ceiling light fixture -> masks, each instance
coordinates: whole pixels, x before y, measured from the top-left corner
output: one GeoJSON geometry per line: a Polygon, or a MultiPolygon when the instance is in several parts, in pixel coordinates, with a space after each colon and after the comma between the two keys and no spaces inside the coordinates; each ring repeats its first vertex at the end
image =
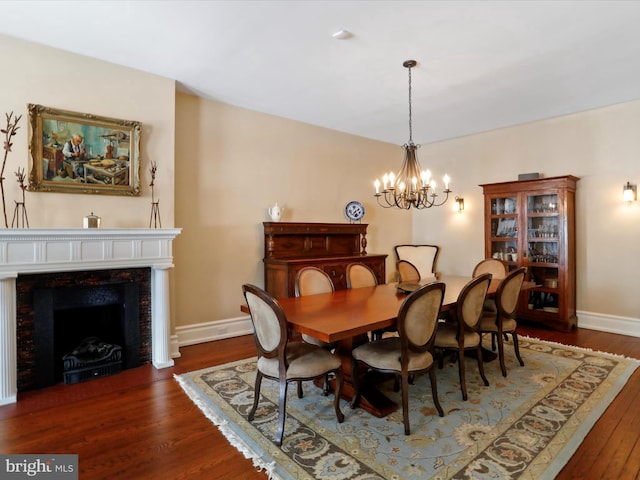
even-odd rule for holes
{"type": "Polygon", "coordinates": [[[342,40],[352,38],[353,34],[347,30],[342,29],[337,31],[332,35],[334,39],[342,40]]]}
{"type": "Polygon", "coordinates": [[[411,92],[411,69],[417,65],[416,60],[407,60],[402,65],[409,70],[409,141],[402,146],[405,152],[405,159],[397,176],[392,172],[383,174],[382,183],[377,178],[374,183],[376,192],[375,196],[379,205],[385,208],[395,207],[408,210],[412,207],[419,209],[424,209],[442,205],[447,202],[450,191],[449,186],[450,179],[446,173],[443,178],[444,188],[442,192],[445,196],[441,203],[436,201],[437,195],[436,191],[437,185],[429,170],[422,171],[415,151],[421,146],[414,144],[412,137],[412,115],[411,92]],[[379,190],[382,184],[383,192],[379,190]]]}

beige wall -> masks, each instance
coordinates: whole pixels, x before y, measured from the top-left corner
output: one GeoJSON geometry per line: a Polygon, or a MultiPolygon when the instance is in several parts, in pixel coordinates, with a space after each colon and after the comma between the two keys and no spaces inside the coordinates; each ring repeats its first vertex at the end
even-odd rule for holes
{"type": "Polygon", "coordinates": [[[482,192],[478,184],[510,180],[520,173],[537,171],[547,176],[570,174],[582,177],[578,184],[578,310],[639,319],[640,303],[635,274],[640,268],[636,243],[640,235],[640,204],[629,206],[620,201],[624,181],[640,182],[640,137],[636,131],[640,120],[639,101],[423,146],[419,152],[420,161],[439,175],[450,173],[454,194],[465,196],[465,213],[455,215],[449,207],[417,212],[402,212],[377,208],[371,195],[373,178],[401,164],[399,147],[216,103],[185,94],[176,94],[174,81],[0,35],[0,54],[6,69],[0,80],[0,113],[13,111],[24,116],[5,170],[5,190],[10,212],[20,193],[13,172],[28,165],[27,103],[143,122],[141,156],[142,196],[134,198],[113,196],[28,192],[26,201],[31,227],[80,227],[83,217],[92,211],[103,217],[105,227],[147,227],[150,209],[148,161],[158,161],[157,194],[160,200],[163,226],[185,229],[175,242],[174,309],[176,326],[193,325],[240,316],[241,283],[250,282],[262,285],[262,222],[267,220],[266,208],[277,201],[285,207],[284,221],[344,222],[344,204],[355,199],[365,203],[370,252],[390,254],[386,267],[391,278],[394,263],[392,245],[409,241],[441,244],[440,272],[467,273],[483,254],[482,192]]]}
{"type": "Polygon", "coordinates": [[[462,274],[470,271],[477,260],[483,256],[483,196],[479,184],[515,180],[519,173],[538,172],[547,177],[570,174],[580,177],[577,193],[577,310],[640,319],[640,299],[637,274],[640,270],[640,204],[629,205],[622,202],[622,187],[627,180],[637,184],[640,180],[640,100],[562,117],[527,124],[424,146],[421,150],[423,162],[433,158],[434,165],[447,164],[456,194],[465,197],[465,214],[452,217],[444,212],[417,212],[414,217],[413,238],[415,242],[432,242],[443,246],[439,265],[442,270],[462,274]]]}
{"type": "Polygon", "coordinates": [[[148,227],[151,207],[149,163],[152,159],[157,162],[158,168],[155,192],[160,200],[162,226],[173,227],[174,155],[175,81],[73,54],[0,35],[0,57],[2,61],[2,74],[0,78],[0,125],[6,126],[5,113],[13,112],[17,115],[22,115],[12,151],[8,157],[5,170],[5,197],[10,225],[14,207],[14,200],[20,200],[20,191],[14,172],[20,167],[28,171],[29,139],[27,103],[39,104],[59,109],[141,122],[141,196],[135,197],[37,192],[27,192],[25,201],[31,228],[54,227],[82,227],[83,217],[92,212],[102,217],[103,227],[148,227]]]}
{"type": "Polygon", "coordinates": [[[393,245],[411,240],[411,213],[387,210],[374,206],[373,180],[392,163],[399,164],[402,150],[395,146],[201,99],[190,95],[178,94],[176,106],[176,224],[185,229],[175,243],[176,325],[181,326],[241,316],[239,308],[242,301],[241,284],[252,283],[263,286],[263,243],[262,222],[268,221],[267,208],[277,201],[284,209],[283,221],[346,222],[344,207],[349,200],[360,200],[366,208],[364,223],[368,223],[368,252],[389,254],[386,271],[394,272],[393,245]]]}

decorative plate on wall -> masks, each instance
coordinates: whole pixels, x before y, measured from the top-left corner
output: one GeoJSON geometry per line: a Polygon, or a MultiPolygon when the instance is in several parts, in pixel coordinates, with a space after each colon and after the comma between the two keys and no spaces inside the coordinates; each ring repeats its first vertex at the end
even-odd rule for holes
{"type": "Polygon", "coordinates": [[[356,201],[350,201],[345,208],[345,212],[348,219],[352,222],[361,221],[365,213],[364,206],[360,202],[356,201]]]}

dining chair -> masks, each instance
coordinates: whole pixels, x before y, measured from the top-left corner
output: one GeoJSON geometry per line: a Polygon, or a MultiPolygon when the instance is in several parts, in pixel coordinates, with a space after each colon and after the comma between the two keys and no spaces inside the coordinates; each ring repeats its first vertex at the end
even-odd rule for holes
{"type": "Polygon", "coordinates": [[[398,261],[403,260],[409,261],[418,269],[421,279],[426,280],[431,278],[435,281],[436,277],[435,268],[439,252],[439,247],[435,245],[406,244],[396,245],[394,248],[398,261]]]}
{"type": "MultiPolygon", "coordinates": [[[[474,278],[485,273],[491,273],[493,279],[504,279],[508,272],[506,264],[502,260],[491,258],[486,258],[488,259],[481,260],[474,268],[472,275],[474,278]]],[[[497,308],[494,299],[487,298],[484,303],[484,307],[485,311],[497,313],[497,308]]]]}
{"type": "Polygon", "coordinates": [[[504,348],[504,342],[511,333],[515,354],[521,366],[525,365],[520,355],[517,334],[517,324],[515,316],[515,312],[517,308],[522,286],[526,272],[526,267],[522,267],[510,272],[502,281],[498,287],[495,296],[497,312],[484,312],[480,322],[480,331],[483,333],[490,333],[492,338],[492,349],[495,350],[496,341],[498,346],[498,355],[502,374],[505,378],[507,374],[505,363],[504,348]]]}
{"type": "Polygon", "coordinates": [[[397,269],[399,278],[399,283],[407,282],[414,283],[420,281],[420,273],[415,265],[410,262],[406,260],[399,260],[396,264],[397,269]]]}
{"type": "MultiPolygon", "coordinates": [[[[309,266],[301,269],[296,273],[294,291],[296,297],[334,292],[335,287],[329,275],[323,270],[313,266],[309,266]]],[[[332,351],[336,346],[336,342],[326,342],[307,334],[301,334],[302,340],[306,342],[326,349],[332,351]]],[[[325,396],[329,394],[330,380],[328,374],[324,381],[323,392],[325,396]]]]}
{"type": "Polygon", "coordinates": [[[474,268],[472,275],[474,278],[478,276],[486,273],[490,273],[494,279],[503,279],[508,274],[506,264],[502,261],[498,259],[490,258],[486,258],[488,259],[481,260],[474,268]]]}
{"type": "MultiPolygon", "coordinates": [[[[294,291],[296,297],[334,292],[335,287],[329,275],[325,271],[313,266],[309,266],[301,269],[296,273],[294,291]]],[[[335,344],[322,341],[309,335],[302,334],[302,339],[307,342],[329,349],[333,349],[335,344]]]]}
{"type": "Polygon", "coordinates": [[[289,382],[297,382],[298,386],[297,390],[298,398],[302,398],[303,392],[300,382],[323,377],[330,373],[335,374],[336,382],[334,408],[339,424],[345,420],[339,404],[344,378],[342,363],[337,356],[325,349],[305,342],[289,341],[287,321],[284,311],[276,299],[265,291],[253,285],[244,284],[243,291],[250,313],[258,355],[253,405],[248,414],[248,421],[253,421],[260,399],[260,390],[263,377],[279,382],[278,416],[279,424],[276,440],[278,446],[282,446],[286,416],[287,387],[289,382]]]}
{"type": "Polygon", "coordinates": [[[377,277],[370,267],[361,263],[350,263],[346,269],[346,281],[348,289],[375,286],[378,284],[377,277]]]}
{"type": "Polygon", "coordinates": [[[465,350],[476,350],[478,369],[485,386],[490,385],[484,373],[483,359],[481,350],[482,342],[482,336],[480,332],[480,320],[483,314],[483,306],[492,276],[489,272],[476,277],[467,283],[460,292],[456,304],[456,322],[443,322],[439,324],[435,340],[435,348],[440,351],[440,367],[442,367],[444,354],[448,351],[456,351],[460,383],[463,401],[468,399],[465,377],[465,350]]]}
{"type": "MultiPolygon", "coordinates": [[[[346,269],[346,283],[348,289],[356,288],[373,287],[377,285],[378,283],[376,275],[370,267],[361,263],[350,263],[346,269]]],[[[368,335],[363,335],[353,339],[354,345],[358,345],[368,341],[369,339],[368,335]]],[[[374,332],[370,332],[372,338],[381,338],[383,331],[381,330],[374,332]]]]}
{"type": "MultiPolygon", "coordinates": [[[[352,372],[357,372],[358,363],[362,363],[371,369],[400,376],[404,429],[405,435],[410,435],[408,400],[409,375],[423,372],[429,373],[434,404],[440,416],[445,416],[437,398],[437,388],[434,367],[434,344],[438,322],[438,318],[445,292],[445,284],[441,282],[434,282],[423,287],[408,295],[399,308],[397,319],[398,337],[389,337],[363,344],[352,351],[352,372]]],[[[354,392],[351,407],[357,408],[360,398],[360,380],[357,375],[353,375],[354,392]]]]}

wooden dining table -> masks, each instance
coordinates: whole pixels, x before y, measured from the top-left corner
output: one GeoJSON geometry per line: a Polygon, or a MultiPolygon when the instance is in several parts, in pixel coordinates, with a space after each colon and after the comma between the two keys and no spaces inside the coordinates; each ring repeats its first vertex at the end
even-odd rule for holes
{"type": "MultiPolygon", "coordinates": [[[[395,326],[399,307],[409,294],[399,291],[397,282],[369,287],[339,290],[330,293],[277,299],[286,315],[291,331],[309,335],[326,342],[336,342],[335,353],[341,358],[345,375],[342,396],[350,401],[354,393],[351,366],[351,350],[365,341],[369,332],[395,326]]],[[[359,406],[378,417],[383,417],[397,409],[398,405],[380,392],[377,387],[377,381],[372,378],[367,378],[360,382],[362,395],[359,406]]],[[[445,283],[446,287],[441,311],[445,312],[454,308],[462,288],[473,278],[465,276],[443,275],[436,280],[445,283]]],[[[494,295],[501,280],[492,280],[489,287],[488,296],[494,295]]],[[[248,312],[245,305],[243,311],[248,312]]],[[[365,372],[357,372],[359,376],[365,372]]]]}

